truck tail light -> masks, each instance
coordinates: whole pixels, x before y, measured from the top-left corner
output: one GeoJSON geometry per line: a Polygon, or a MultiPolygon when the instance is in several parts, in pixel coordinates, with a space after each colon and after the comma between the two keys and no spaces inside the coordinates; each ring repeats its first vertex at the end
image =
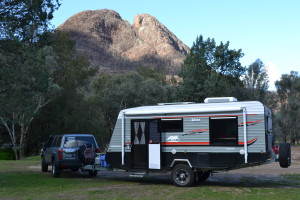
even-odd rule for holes
{"type": "Polygon", "coordinates": [[[100,153],[100,151],[101,153],[100,148],[96,148],[96,153],[100,153]]]}
{"type": "Polygon", "coordinates": [[[63,149],[60,148],[58,151],[58,159],[61,160],[63,159],[63,149]]]}

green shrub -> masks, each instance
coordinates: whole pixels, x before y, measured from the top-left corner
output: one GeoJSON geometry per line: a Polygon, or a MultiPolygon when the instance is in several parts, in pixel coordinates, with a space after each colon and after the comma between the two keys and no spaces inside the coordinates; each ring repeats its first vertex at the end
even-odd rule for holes
{"type": "Polygon", "coordinates": [[[15,160],[15,158],[14,151],[10,148],[3,148],[5,149],[0,149],[0,160],[15,160]]]}

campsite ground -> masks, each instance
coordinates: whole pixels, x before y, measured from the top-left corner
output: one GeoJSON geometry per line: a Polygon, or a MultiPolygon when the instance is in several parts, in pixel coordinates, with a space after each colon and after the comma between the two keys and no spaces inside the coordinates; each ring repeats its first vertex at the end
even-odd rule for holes
{"type": "Polygon", "coordinates": [[[148,177],[142,178],[130,178],[127,173],[121,172],[100,172],[96,178],[91,178],[86,174],[75,173],[67,170],[60,178],[52,178],[51,173],[42,173],[40,169],[40,159],[38,156],[29,158],[21,161],[0,161],[0,199],[240,199],[300,199],[300,147],[292,147],[292,164],[290,168],[286,169],[280,168],[278,163],[273,163],[266,165],[213,174],[205,183],[199,184],[189,188],[179,188],[172,185],[170,178],[168,174],[152,174],[148,177]]]}

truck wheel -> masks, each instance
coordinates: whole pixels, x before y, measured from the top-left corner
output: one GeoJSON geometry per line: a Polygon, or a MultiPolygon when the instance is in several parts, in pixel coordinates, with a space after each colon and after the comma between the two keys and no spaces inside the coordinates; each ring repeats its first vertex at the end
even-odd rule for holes
{"type": "Polygon", "coordinates": [[[98,171],[89,170],[88,172],[91,177],[93,177],[97,176],[98,171]]]}
{"type": "Polygon", "coordinates": [[[45,161],[45,158],[43,157],[41,162],[41,166],[42,172],[48,172],[48,165],[45,161]]]}
{"type": "Polygon", "coordinates": [[[198,173],[198,181],[199,183],[202,182],[206,181],[209,177],[211,172],[209,171],[201,171],[199,172],[198,173]]]}
{"type": "Polygon", "coordinates": [[[195,177],[193,170],[187,165],[185,164],[177,164],[173,169],[171,175],[172,182],[177,186],[182,187],[188,187],[192,185],[194,183],[195,177]]]}
{"type": "Polygon", "coordinates": [[[279,148],[279,163],[282,168],[288,168],[291,164],[291,147],[289,143],[282,143],[279,148]]]}
{"type": "Polygon", "coordinates": [[[60,170],[57,163],[54,161],[52,161],[52,176],[55,177],[59,177],[61,172],[60,171],[60,170]]]}

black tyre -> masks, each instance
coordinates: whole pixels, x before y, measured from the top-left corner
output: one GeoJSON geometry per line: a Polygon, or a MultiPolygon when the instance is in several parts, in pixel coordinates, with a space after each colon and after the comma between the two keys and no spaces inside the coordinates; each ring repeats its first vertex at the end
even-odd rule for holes
{"type": "Polygon", "coordinates": [[[48,165],[45,161],[45,158],[43,157],[41,162],[41,166],[42,172],[48,172],[48,165]]]}
{"type": "Polygon", "coordinates": [[[211,171],[200,171],[197,173],[198,177],[198,181],[199,183],[202,182],[206,181],[209,177],[211,173],[211,171]]]}
{"type": "Polygon", "coordinates": [[[282,143],[279,148],[279,163],[282,168],[288,168],[291,164],[291,147],[289,143],[282,143]]]}
{"type": "Polygon", "coordinates": [[[89,170],[88,172],[91,177],[93,177],[97,176],[98,171],[89,170]]]}
{"type": "Polygon", "coordinates": [[[192,186],[195,180],[195,174],[191,168],[188,165],[184,164],[177,164],[173,169],[171,175],[172,182],[177,186],[182,187],[187,187],[192,186]]]}
{"type": "Polygon", "coordinates": [[[82,163],[87,164],[94,164],[95,158],[96,156],[95,151],[95,147],[91,144],[87,144],[80,146],[78,150],[78,157],[82,163]]]}
{"type": "Polygon", "coordinates": [[[61,172],[59,168],[57,163],[54,161],[52,161],[52,176],[55,177],[59,177],[61,172]]]}

